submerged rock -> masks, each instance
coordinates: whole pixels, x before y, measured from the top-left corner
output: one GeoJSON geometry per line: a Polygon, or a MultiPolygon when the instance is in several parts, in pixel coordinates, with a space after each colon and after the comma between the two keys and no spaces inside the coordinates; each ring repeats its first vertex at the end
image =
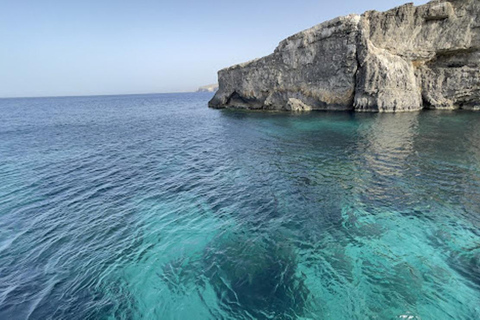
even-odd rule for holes
{"type": "Polygon", "coordinates": [[[218,71],[219,89],[208,105],[213,108],[234,108],[301,111],[318,110],[350,110],[372,112],[395,112],[420,110],[424,108],[437,109],[463,109],[480,110],[480,2],[476,0],[436,0],[417,7],[412,4],[407,4],[385,12],[370,11],[360,15],[348,15],[318,25],[283,40],[271,55],[218,71]]]}

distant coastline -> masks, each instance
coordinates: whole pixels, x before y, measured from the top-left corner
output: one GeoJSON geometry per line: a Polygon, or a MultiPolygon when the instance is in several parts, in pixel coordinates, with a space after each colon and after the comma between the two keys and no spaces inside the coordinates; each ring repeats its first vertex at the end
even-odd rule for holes
{"type": "Polygon", "coordinates": [[[204,86],[198,88],[196,92],[216,92],[218,90],[219,86],[217,83],[216,84],[212,84],[204,86]]]}

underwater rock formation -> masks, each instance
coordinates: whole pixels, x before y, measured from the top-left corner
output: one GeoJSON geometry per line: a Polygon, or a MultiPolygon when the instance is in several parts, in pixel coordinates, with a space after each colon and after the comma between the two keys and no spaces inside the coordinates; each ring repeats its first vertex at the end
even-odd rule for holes
{"type": "Polygon", "coordinates": [[[480,2],[476,0],[436,0],[417,7],[412,4],[407,4],[385,12],[368,11],[362,15],[350,15],[325,22],[283,40],[271,55],[252,61],[220,70],[218,74],[219,89],[208,105],[213,108],[232,108],[303,111],[314,110],[353,110],[363,112],[390,112],[413,111],[424,109],[459,109],[480,110],[480,2]]]}

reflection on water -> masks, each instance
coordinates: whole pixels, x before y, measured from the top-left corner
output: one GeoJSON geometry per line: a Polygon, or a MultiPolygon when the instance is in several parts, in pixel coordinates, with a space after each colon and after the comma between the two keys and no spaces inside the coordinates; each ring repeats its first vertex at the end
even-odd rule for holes
{"type": "Polygon", "coordinates": [[[411,174],[411,165],[410,161],[417,151],[414,146],[415,140],[418,134],[418,124],[420,113],[407,113],[405,114],[380,114],[367,126],[359,127],[358,134],[361,138],[357,140],[356,171],[361,177],[357,178],[360,182],[355,188],[359,189],[361,195],[369,198],[364,201],[377,205],[381,203],[388,203],[395,206],[409,198],[415,197],[408,188],[404,188],[402,182],[403,176],[411,174]]]}
{"type": "Polygon", "coordinates": [[[6,120],[0,124],[0,303],[0,319],[480,319],[480,151],[480,114],[464,112],[426,112],[389,115],[342,113],[291,114],[209,110],[206,106],[209,94],[182,94],[105,97],[0,100],[0,108],[6,120]]]}
{"type": "Polygon", "coordinates": [[[358,133],[361,137],[358,141],[359,154],[364,155],[365,161],[362,165],[373,174],[380,178],[399,175],[408,169],[408,158],[415,151],[414,146],[414,141],[418,133],[418,119],[421,113],[408,113],[404,114],[379,114],[368,127],[362,127],[358,133]]]}

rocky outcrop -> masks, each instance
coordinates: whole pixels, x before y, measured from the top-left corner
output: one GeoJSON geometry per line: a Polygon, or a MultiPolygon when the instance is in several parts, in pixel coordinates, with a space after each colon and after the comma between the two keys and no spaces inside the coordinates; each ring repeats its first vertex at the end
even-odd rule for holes
{"type": "Polygon", "coordinates": [[[309,110],[352,110],[366,112],[395,112],[420,110],[424,108],[437,109],[480,109],[480,0],[437,0],[417,7],[410,3],[386,12],[369,11],[361,15],[350,15],[326,22],[292,36],[281,42],[272,55],[218,71],[219,89],[208,105],[213,108],[235,108],[302,111],[309,110]]]}

